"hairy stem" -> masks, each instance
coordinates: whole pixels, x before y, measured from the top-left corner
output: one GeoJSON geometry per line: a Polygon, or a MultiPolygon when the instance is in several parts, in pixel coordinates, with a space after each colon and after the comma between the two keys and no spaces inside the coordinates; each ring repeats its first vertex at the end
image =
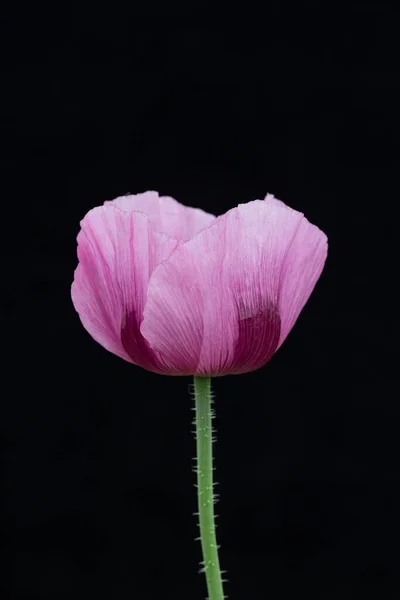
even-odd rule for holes
{"type": "Polygon", "coordinates": [[[208,590],[209,600],[223,600],[224,596],[223,589],[223,584],[219,562],[215,525],[213,482],[213,462],[212,449],[213,439],[212,420],[213,414],[211,406],[212,401],[211,392],[211,377],[194,377],[196,438],[197,450],[197,464],[196,471],[197,475],[198,507],[200,535],[203,557],[203,567],[201,571],[205,572],[208,590]]]}

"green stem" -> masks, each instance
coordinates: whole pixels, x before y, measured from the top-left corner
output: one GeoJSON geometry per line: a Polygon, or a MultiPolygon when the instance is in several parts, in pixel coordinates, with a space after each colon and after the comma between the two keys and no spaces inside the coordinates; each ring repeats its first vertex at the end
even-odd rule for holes
{"type": "Polygon", "coordinates": [[[197,480],[200,535],[203,557],[204,570],[206,577],[209,600],[223,600],[224,596],[218,553],[218,548],[216,540],[213,485],[213,465],[212,446],[213,440],[211,399],[211,377],[194,377],[196,441],[197,445],[197,480]]]}

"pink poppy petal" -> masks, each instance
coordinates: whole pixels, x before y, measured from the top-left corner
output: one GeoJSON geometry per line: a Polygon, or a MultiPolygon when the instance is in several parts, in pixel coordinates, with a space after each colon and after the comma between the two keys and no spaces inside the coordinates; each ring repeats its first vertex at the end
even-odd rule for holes
{"type": "MultiPolygon", "coordinates": [[[[299,311],[299,301],[293,309],[290,296],[294,289],[288,279],[296,264],[299,268],[295,285],[310,292],[319,275],[320,262],[315,259],[325,252],[321,239],[326,239],[322,231],[317,235],[302,225],[303,216],[269,195],[264,201],[257,200],[237,207],[217,219],[212,225],[176,250],[167,261],[157,267],[150,278],[141,331],[153,350],[157,351],[166,371],[184,374],[209,375],[214,376],[252,371],[262,366],[272,357],[281,339],[281,308],[283,312],[285,333],[293,323],[299,311]],[[295,257],[300,248],[305,260],[299,261],[295,257]],[[304,270],[303,266],[307,263],[307,255],[313,264],[304,270]],[[311,266],[317,264],[316,274],[311,266]]],[[[303,293],[298,295],[305,303],[307,294],[303,293]]]]}
{"type": "Polygon", "coordinates": [[[278,349],[285,340],[310,296],[324,268],[328,250],[327,237],[319,228],[312,224],[305,218],[303,218],[287,253],[281,275],[279,294],[279,310],[281,321],[281,329],[278,349]]]}
{"type": "Polygon", "coordinates": [[[216,219],[215,215],[209,214],[201,209],[184,206],[171,197],[161,196],[155,191],[148,191],[140,194],[121,196],[112,201],[105,202],[105,205],[109,204],[117,206],[125,211],[140,211],[146,213],[149,217],[152,225],[155,230],[169,235],[174,238],[186,241],[190,239],[196,234],[206,228],[216,219]]]}
{"type": "Polygon", "coordinates": [[[73,303],[85,328],[95,340],[108,350],[126,360],[150,370],[159,372],[159,365],[147,342],[140,334],[140,324],[146,299],[147,286],[151,273],[159,263],[169,257],[180,242],[163,234],[154,232],[150,224],[148,216],[143,213],[125,212],[112,205],[107,205],[90,210],[81,223],[81,230],[78,235],[78,255],[79,261],[71,291],[73,303]]]}

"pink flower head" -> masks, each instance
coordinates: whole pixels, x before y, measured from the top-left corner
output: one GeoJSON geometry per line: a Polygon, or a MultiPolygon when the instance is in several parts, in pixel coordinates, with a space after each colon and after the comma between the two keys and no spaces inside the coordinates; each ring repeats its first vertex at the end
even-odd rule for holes
{"type": "Polygon", "coordinates": [[[123,196],[89,211],[82,221],[77,240],[79,261],[72,286],[72,300],[84,327],[99,344],[120,357],[153,372],[172,375],[218,376],[252,371],[266,364],[286,338],[308,299],[323,269],[327,254],[327,236],[300,213],[268,194],[265,199],[241,204],[218,218],[199,209],[183,206],[170,197],[161,197],[155,192],[150,191],[142,194],[123,196]]]}

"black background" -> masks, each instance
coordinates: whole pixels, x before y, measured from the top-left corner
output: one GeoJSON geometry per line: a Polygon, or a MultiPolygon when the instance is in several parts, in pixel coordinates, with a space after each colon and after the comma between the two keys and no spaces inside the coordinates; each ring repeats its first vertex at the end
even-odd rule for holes
{"type": "Polygon", "coordinates": [[[14,5],[2,20],[2,280],[4,372],[1,410],[1,544],[8,557],[0,564],[0,599],[166,598],[199,600],[206,597],[204,576],[197,574],[200,555],[195,516],[196,502],[192,464],[194,446],[189,378],[162,377],[143,371],[106,352],[83,330],[70,298],[79,221],[89,209],[119,195],[152,189],[217,214],[270,192],[303,213],[329,235],[329,256],[323,275],[287,341],[268,365],[253,374],[215,379],[217,443],[215,451],[220,500],[217,506],[221,564],[229,572],[226,593],[231,600],[304,597],[324,599],[400,597],[399,508],[399,418],[396,355],[396,269],[389,263],[396,248],[399,76],[396,60],[397,14],[382,3],[348,4],[345,11],[312,5],[295,9],[278,3],[267,6],[262,16],[227,13],[220,17],[193,5],[173,15],[171,6],[145,15],[111,6],[73,13],[54,5],[40,11],[33,2],[31,8],[14,5]]]}

